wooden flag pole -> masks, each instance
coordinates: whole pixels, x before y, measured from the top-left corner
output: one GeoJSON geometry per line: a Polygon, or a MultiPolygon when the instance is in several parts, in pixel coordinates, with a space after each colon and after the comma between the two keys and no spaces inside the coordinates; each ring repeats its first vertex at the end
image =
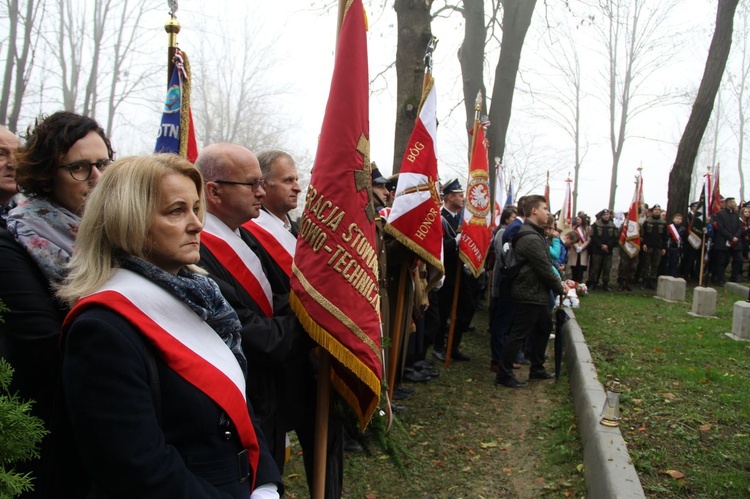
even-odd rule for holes
{"type": "MultiPolygon", "coordinates": [[[[331,365],[330,353],[324,349],[320,348],[317,388],[315,437],[314,444],[313,483],[312,499],[324,499],[325,495],[328,431],[328,424],[330,416],[331,394],[331,383],[330,379],[331,365]]],[[[336,30],[336,45],[338,49],[338,39],[344,19],[346,0],[338,0],[338,14],[336,30]]]]}
{"type": "Polygon", "coordinates": [[[399,281],[397,305],[394,319],[392,322],[393,328],[391,331],[391,336],[392,342],[391,346],[388,370],[388,390],[389,400],[393,400],[393,391],[395,387],[395,381],[397,369],[399,353],[401,352],[401,344],[403,333],[402,323],[404,322],[405,294],[405,290],[408,273],[408,262],[404,261],[401,266],[399,281]]]}
{"type": "MultiPolygon", "coordinates": [[[[451,310],[451,316],[446,348],[445,349],[445,367],[449,369],[452,352],[452,344],[455,331],[455,325],[460,282],[462,271],[462,262],[459,255],[456,273],[453,298],[451,310]]],[[[471,164],[476,143],[476,139],[480,122],[480,117],[482,102],[482,94],[480,89],[475,100],[475,119],[473,128],[472,141],[469,153],[469,169],[471,168],[471,164]]],[[[461,213],[463,217],[463,209],[461,213]]]]}

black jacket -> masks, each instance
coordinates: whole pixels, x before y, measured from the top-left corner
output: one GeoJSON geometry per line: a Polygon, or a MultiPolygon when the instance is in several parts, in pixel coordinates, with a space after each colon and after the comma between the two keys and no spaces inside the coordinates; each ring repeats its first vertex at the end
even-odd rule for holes
{"type": "Polygon", "coordinates": [[[648,250],[655,249],[666,249],[668,240],[672,237],[668,235],[667,222],[658,217],[648,217],[642,224],[641,229],[642,245],[647,246],[648,250]]]}
{"type": "MultiPolygon", "coordinates": [[[[82,312],[71,324],[65,342],[63,380],[66,402],[77,444],[93,482],[90,498],[248,498],[250,493],[250,480],[240,481],[240,466],[243,448],[236,431],[223,410],[210,398],[175,372],[155,353],[150,353],[141,333],[119,314],[101,307],[93,307],[82,312]],[[149,374],[150,357],[155,362],[159,385],[158,396],[154,391],[149,374]],[[156,396],[160,399],[161,415],[157,411],[156,396]]],[[[282,492],[281,475],[269,453],[258,422],[253,420],[261,450],[255,484],[276,483],[282,492]]],[[[249,401],[248,410],[253,418],[249,401]]]]}
{"type": "Polygon", "coordinates": [[[611,255],[614,249],[618,244],[619,235],[615,226],[611,220],[605,222],[599,218],[592,226],[592,238],[589,247],[589,251],[594,254],[604,254],[611,255]],[[607,246],[607,250],[605,251],[601,249],[602,244],[607,246]]]}
{"type": "MultiPolygon", "coordinates": [[[[237,313],[242,325],[242,345],[248,360],[248,396],[261,423],[271,452],[280,469],[283,469],[285,449],[285,434],[299,424],[297,418],[304,413],[301,407],[314,406],[315,385],[309,353],[314,344],[292,312],[286,295],[274,295],[274,318],[267,318],[249,294],[235,278],[226,270],[205,245],[201,245],[199,265],[209,272],[210,277],[216,281],[222,294],[237,313]]],[[[246,230],[240,229],[243,239],[260,258],[265,270],[268,266],[270,258],[265,259],[254,241],[246,230]]]]}
{"type": "Polygon", "coordinates": [[[740,238],[742,231],[743,225],[738,213],[729,210],[725,208],[715,214],[713,219],[715,228],[715,244],[714,248],[719,251],[728,250],[730,246],[733,237],[740,238]]]}
{"type": "Polygon", "coordinates": [[[519,272],[511,286],[511,297],[515,303],[524,303],[548,305],[550,300],[550,290],[559,295],[563,294],[564,288],[558,275],[554,270],[548,246],[542,228],[527,219],[519,231],[513,246],[520,266],[519,272]]]}

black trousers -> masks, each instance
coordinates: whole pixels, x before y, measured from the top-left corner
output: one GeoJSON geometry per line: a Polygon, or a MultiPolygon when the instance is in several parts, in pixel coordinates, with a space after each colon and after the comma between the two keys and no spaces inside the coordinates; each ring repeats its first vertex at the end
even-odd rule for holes
{"type": "Polygon", "coordinates": [[[530,342],[529,360],[531,365],[530,372],[536,373],[545,371],[544,364],[544,358],[552,327],[551,315],[548,304],[515,303],[515,313],[510,333],[502,352],[502,358],[499,368],[498,378],[508,379],[514,377],[513,370],[513,363],[518,353],[521,349],[528,335],[530,342]]]}

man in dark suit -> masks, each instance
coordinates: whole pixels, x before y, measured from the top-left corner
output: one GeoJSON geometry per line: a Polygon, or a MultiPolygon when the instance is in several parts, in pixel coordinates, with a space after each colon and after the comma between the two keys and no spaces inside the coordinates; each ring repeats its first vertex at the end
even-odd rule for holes
{"type": "Polygon", "coordinates": [[[244,222],[258,216],[265,191],[257,158],[252,152],[241,146],[232,144],[215,144],[204,148],[195,165],[204,174],[207,211],[201,243],[201,265],[219,285],[223,295],[236,311],[243,325],[242,345],[248,359],[248,395],[259,418],[271,452],[281,471],[284,464],[286,428],[284,424],[285,408],[281,402],[286,398],[282,364],[298,358],[305,360],[310,346],[309,340],[285,301],[274,297],[253,241],[241,227],[244,222]]]}
{"type": "Polygon", "coordinates": [[[18,188],[16,184],[14,173],[15,169],[14,154],[19,146],[19,142],[17,137],[5,127],[0,126],[0,228],[6,228],[7,215],[9,210],[15,207],[14,197],[18,194],[18,188]]]}
{"type": "Polygon", "coordinates": [[[475,279],[467,272],[463,272],[464,267],[460,262],[458,249],[459,237],[461,230],[461,218],[463,214],[464,196],[463,189],[457,178],[445,183],[443,187],[443,197],[444,205],[441,211],[443,230],[443,240],[445,275],[445,281],[439,292],[440,327],[435,336],[433,355],[437,360],[445,361],[445,348],[448,332],[448,321],[451,313],[456,282],[457,272],[462,272],[459,282],[458,301],[456,312],[456,321],[451,352],[452,360],[461,361],[467,361],[471,358],[460,350],[460,345],[463,333],[468,329],[474,314],[474,306],[472,298],[475,279]]]}

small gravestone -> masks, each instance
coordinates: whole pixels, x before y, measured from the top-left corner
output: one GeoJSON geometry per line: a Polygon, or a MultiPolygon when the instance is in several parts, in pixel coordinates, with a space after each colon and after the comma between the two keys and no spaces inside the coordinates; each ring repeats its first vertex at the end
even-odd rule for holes
{"type": "Polygon", "coordinates": [[[658,277],[656,293],[656,297],[666,299],[666,296],[668,284],[673,278],[670,276],[663,275],[658,277]]]}
{"type": "Polygon", "coordinates": [[[688,313],[691,315],[701,317],[715,317],[717,298],[717,293],[715,289],[707,287],[695,287],[693,294],[692,310],[688,313]]]}
{"type": "Polygon", "coordinates": [[[741,301],[739,302],[735,302],[733,314],[732,333],[727,335],[737,340],[750,341],[750,302],[741,301]]]}
{"type": "Polygon", "coordinates": [[[666,284],[665,299],[669,301],[681,302],[685,301],[686,289],[686,281],[682,278],[671,278],[666,284]]]}

